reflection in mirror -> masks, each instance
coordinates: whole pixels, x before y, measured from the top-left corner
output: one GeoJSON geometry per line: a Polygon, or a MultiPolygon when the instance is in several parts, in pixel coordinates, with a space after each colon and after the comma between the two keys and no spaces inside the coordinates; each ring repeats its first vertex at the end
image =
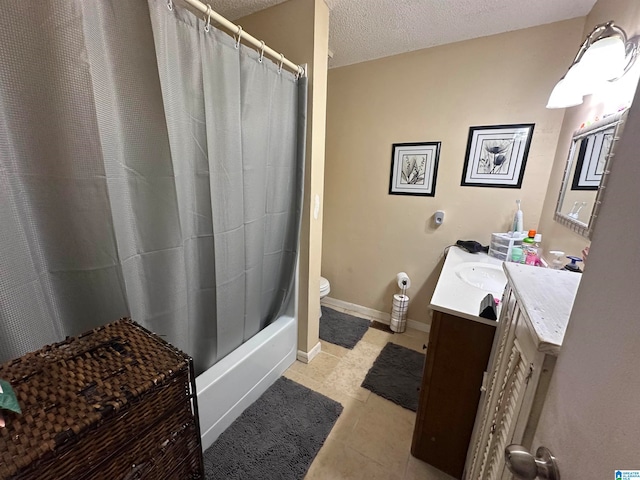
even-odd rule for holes
{"type": "Polygon", "coordinates": [[[627,112],[623,111],[608,117],[584,129],[578,131],[574,134],[560,191],[554,219],[589,239],[602,197],[606,176],[609,172],[613,155],[613,149],[622,132],[622,128],[627,112]]]}

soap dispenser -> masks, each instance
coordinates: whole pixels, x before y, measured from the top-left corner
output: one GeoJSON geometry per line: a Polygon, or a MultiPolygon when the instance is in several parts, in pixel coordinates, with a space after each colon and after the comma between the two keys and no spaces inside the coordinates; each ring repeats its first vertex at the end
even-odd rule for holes
{"type": "Polygon", "coordinates": [[[577,262],[582,262],[582,259],[579,257],[571,256],[567,256],[567,258],[571,260],[570,264],[565,265],[564,269],[569,271],[578,273],[582,273],[582,272],[579,267],[578,268],[577,262]]]}
{"type": "Polygon", "coordinates": [[[550,254],[554,256],[554,258],[552,262],[552,268],[556,270],[560,270],[563,269],[562,261],[561,259],[565,254],[565,252],[557,250],[554,250],[549,252],[550,254]]]}

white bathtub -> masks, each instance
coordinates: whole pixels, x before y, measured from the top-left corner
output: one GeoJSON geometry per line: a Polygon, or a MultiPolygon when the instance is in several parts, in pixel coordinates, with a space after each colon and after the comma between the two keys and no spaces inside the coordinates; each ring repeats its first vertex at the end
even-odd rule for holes
{"type": "Polygon", "coordinates": [[[297,322],[293,316],[282,316],[196,378],[199,417],[203,451],[207,449],[230,424],[273,383],[296,360],[297,322]]]}

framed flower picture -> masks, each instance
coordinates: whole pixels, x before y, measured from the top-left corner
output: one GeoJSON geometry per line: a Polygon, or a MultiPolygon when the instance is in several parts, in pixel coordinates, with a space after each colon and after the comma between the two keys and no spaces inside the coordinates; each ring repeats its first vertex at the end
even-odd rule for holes
{"type": "Polygon", "coordinates": [[[515,125],[501,125],[474,127],[470,127],[465,160],[462,176],[461,186],[469,186],[509,188],[520,188],[522,182],[534,128],[534,124],[517,124],[515,125]]]}
{"type": "Polygon", "coordinates": [[[390,178],[389,194],[402,195],[435,196],[435,190],[441,142],[422,142],[420,143],[398,143],[392,145],[391,171],[390,178]]]}

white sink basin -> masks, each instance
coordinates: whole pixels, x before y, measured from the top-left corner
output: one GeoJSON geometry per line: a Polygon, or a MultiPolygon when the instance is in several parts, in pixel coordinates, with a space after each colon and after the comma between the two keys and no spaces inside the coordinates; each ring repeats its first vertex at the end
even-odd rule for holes
{"type": "Polygon", "coordinates": [[[507,281],[501,266],[491,264],[474,262],[469,262],[458,265],[455,269],[456,274],[461,280],[470,285],[484,291],[492,293],[495,296],[501,296],[507,281]]]}

